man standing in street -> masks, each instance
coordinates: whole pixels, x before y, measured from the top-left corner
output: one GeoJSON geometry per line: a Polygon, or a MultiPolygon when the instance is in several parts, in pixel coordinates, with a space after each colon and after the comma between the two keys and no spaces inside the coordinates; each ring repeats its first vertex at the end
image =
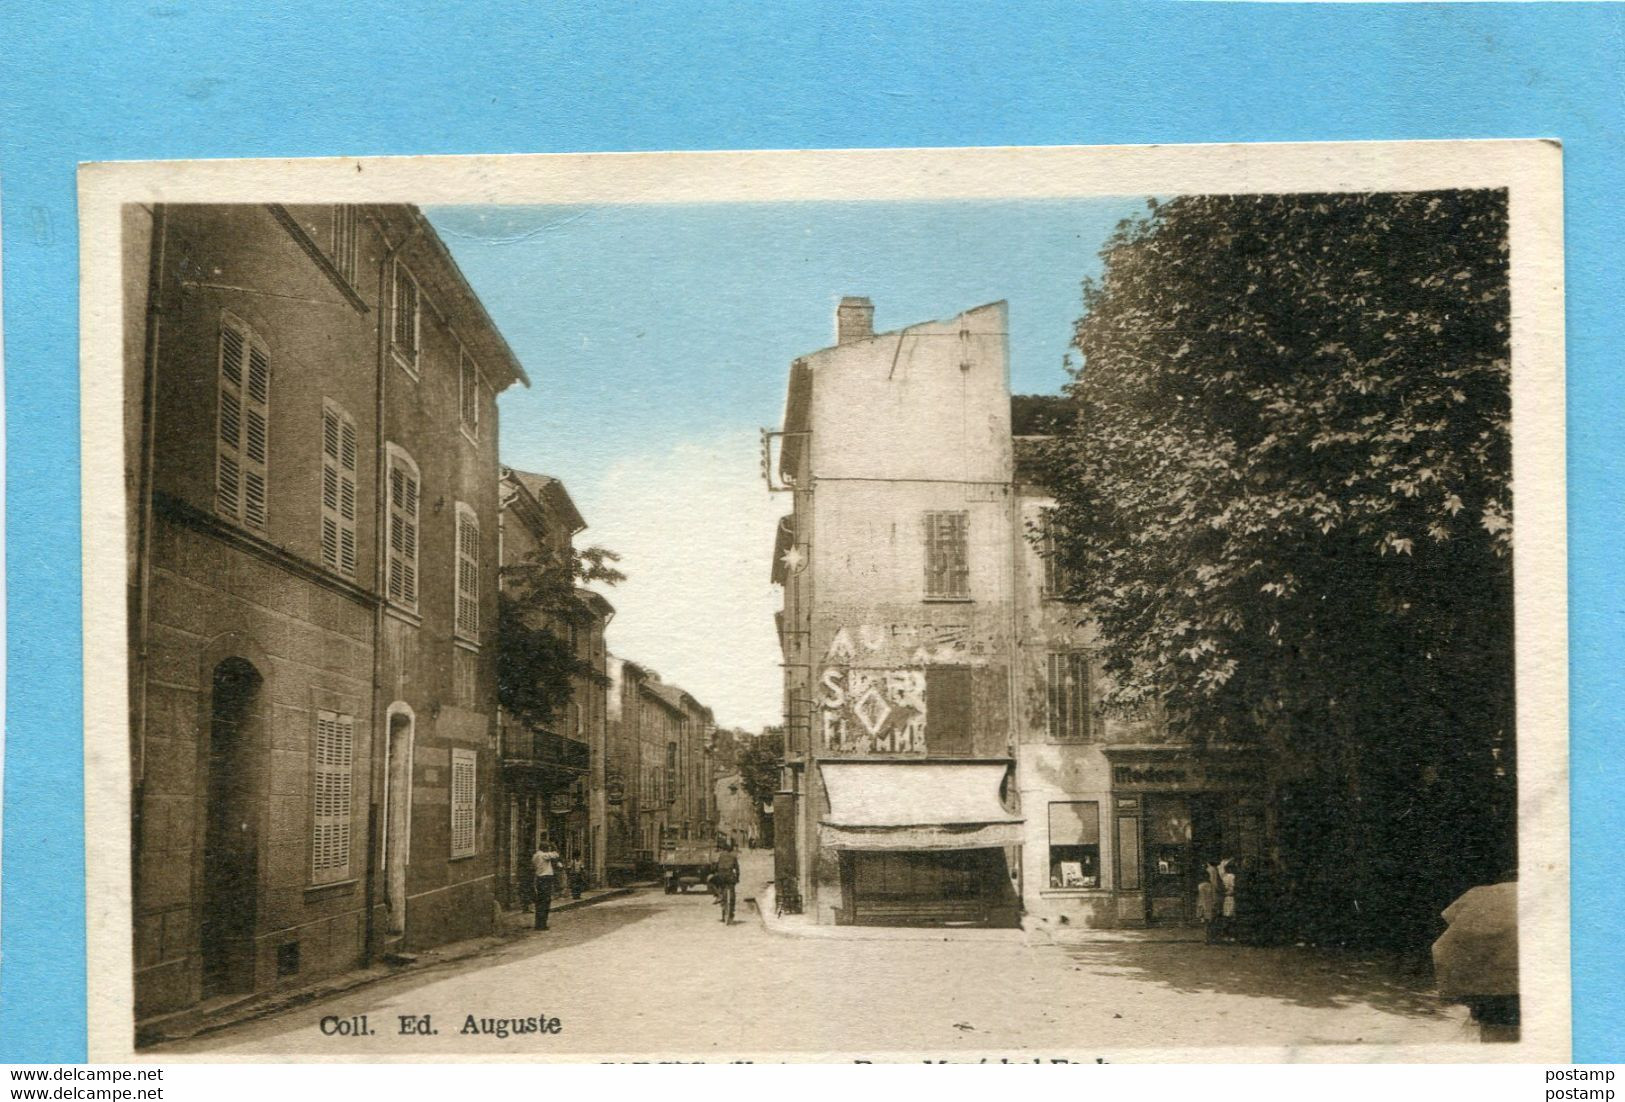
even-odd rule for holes
{"type": "Polygon", "coordinates": [[[733,924],[736,896],[736,889],[740,872],[738,859],[731,841],[724,838],[716,864],[715,875],[722,911],[721,921],[725,924],[733,924]]]}
{"type": "Polygon", "coordinates": [[[536,849],[532,856],[535,904],[535,930],[548,930],[548,918],[560,855],[545,836],[538,840],[536,849]]]}

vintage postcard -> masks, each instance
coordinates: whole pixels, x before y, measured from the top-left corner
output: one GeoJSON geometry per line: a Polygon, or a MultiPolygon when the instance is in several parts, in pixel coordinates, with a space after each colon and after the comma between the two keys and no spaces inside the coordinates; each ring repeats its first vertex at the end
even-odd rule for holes
{"type": "Polygon", "coordinates": [[[1561,149],[1548,141],[872,150],[92,164],[81,170],[88,890],[91,1058],[220,1061],[1566,1060],[1570,1051],[1561,149]]]}

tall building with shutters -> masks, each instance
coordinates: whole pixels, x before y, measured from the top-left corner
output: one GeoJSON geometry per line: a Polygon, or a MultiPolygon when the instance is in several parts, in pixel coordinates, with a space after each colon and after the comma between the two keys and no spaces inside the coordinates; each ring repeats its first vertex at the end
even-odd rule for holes
{"type": "Polygon", "coordinates": [[[977,307],[955,317],[876,334],[869,300],[847,297],[837,307],[836,344],[793,361],[772,486],[791,493],[793,510],[779,525],[771,575],[784,594],[778,621],[785,676],[785,769],[775,807],[776,896],[825,923],[1121,926],[1191,921],[1201,860],[1260,852],[1262,816],[1254,764],[1216,748],[1174,743],[1154,710],[1140,716],[1107,715],[1096,706],[1101,682],[1092,627],[1059,598],[1064,587],[1043,537],[1051,499],[1034,460],[1041,440],[1012,414],[1005,303],[977,307]]]}
{"type": "Polygon", "coordinates": [[[133,887],[137,1017],[143,1020],[215,999],[285,986],[490,929],[492,904],[497,486],[497,394],[525,375],[429,223],[413,206],[135,205],[125,210],[126,435],[129,547],[133,887]]]}
{"type": "Polygon", "coordinates": [[[606,876],[615,883],[656,874],[661,842],[716,840],[717,813],[710,777],[714,768],[712,746],[715,730],[712,711],[683,689],[663,680],[654,669],[611,655],[608,661],[606,772],[606,876]]]}
{"type": "MultiPolygon", "coordinates": [[[[582,587],[572,587],[571,595],[549,610],[533,609],[534,627],[547,629],[592,675],[573,675],[571,696],[547,724],[533,725],[505,712],[501,716],[501,767],[497,808],[497,894],[504,907],[527,906],[534,902],[530,857],[537,842],[546,840],[572,869],[579,865],[589,883],[605,882],[605,750],[608,685],[605,630],[615,610],[602,595],[582,587]]],[[[561,481],[552,477],[504,467],[501,485],[501,552],[503,565],[519,571],[547,564],[565,570],[574,555],[574,537],[588,527],[561,481]]]]}

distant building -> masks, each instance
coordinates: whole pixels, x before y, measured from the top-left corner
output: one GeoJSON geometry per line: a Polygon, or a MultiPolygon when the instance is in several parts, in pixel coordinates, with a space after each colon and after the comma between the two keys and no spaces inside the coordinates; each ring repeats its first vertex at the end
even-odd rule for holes
{"type": "Polygon", "coordinates": [[[607,731],[607,865],[610,878],[625,879],[652,873],[663,839],[712,841],[715,836],[715,813],[711,787],[712,766],[709,745],[714,725],[711,711],[682,689],[662,681],[657,673],[643,665],[611,656],[608,663],[610,686],[607,731]]]}
{"type": "MultiPolygon", "coordinates": [[[[504,712],[501,724],[501,786],[497,830],[497,896],[505,907],[523,906],[532,903],[530,857],[537,842],[547,838],[570,866],[579,861],[594,883],[603,880],[603,767],[607,697],[605,629],[614,609],[603,596],[577,586],[570,607],[544,617],[548,622],[533,626],[547,628],[600,677],[575,676],[572,697],[545,728],[530,727],[504,712]]],[[[502,473],[501,550],[505,568],[531,562],[539,555],[560,569],[569,569],[574,553],[573,539],[587,526],[561,482],[549,476],[504,468],[502,473]]]]}
{"type": "Polygon", "coordinates": [[[126,249],[131,635],[131,725],[136,1015],[141,1018],[353,968],[382,953],[426,947],[490,930],[496,729],[493,647],[497,567],[497,394],[525,375],[429,223],[410,205],[235,205],[126,207],[126,249]]]}
{"type": "Polygon", "coordinates": [[[716,830],[719,836],[727,838],[739,848],[759,838],[759,809],[746,788],[741,773],[734,771],[719,775],[714,782],[714,797],[717,821],[716,830]]]}
{"type": "Polygon", "coordinates": [[[848,297],[837,310],[837,344],[794,361],[777,475],[793,495],[793,511],[779,526],[772,575],[785,592],[778,627],[785,665],[786,769],[775,810],[777,881],[821,922],[845,924],[1015,923],[1023,913],[1092,927],[1190,919],[1201,857],[1262,852],[1261,776],[1244,755],[1172,743],[1155,715],[1129,720],[1101,714],[1093,632],[1060,600],[1055,564],[1036,541],[1051,501],[1024,462],[1034,443],[1012,434],[1006,307],[998,302],[951,318],[875,335],[869,301],[848,297]]]}

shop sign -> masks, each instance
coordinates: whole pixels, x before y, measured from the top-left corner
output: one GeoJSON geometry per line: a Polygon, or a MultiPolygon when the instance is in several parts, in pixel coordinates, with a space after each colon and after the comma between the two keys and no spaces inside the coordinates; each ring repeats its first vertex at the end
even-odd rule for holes
{"type": "Polygon", "coordinates": [[[1260,780],[1258,769],[1251,765],[1225,762],[1181,761],[1118,763],[1112,769],[1113,788],[1117,791],[1191,791],[1226,790],[1257,787],[1260,780]]]}

